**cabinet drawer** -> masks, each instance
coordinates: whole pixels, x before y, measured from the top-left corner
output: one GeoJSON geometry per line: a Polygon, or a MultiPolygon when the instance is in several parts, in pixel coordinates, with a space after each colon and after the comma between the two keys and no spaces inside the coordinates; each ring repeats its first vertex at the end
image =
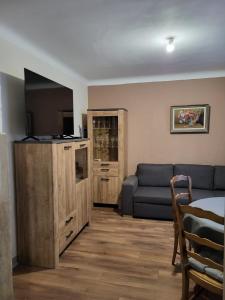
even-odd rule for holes
{"type": "Polygon", "coordinates": [[[93,171],[94,175],[103,176],[118,176],[119,173],[118,168],[100,167],[102,168],[94,168],[93,171]]]}
{"type": "Polygon", "coordinates": [[[75,149],[79,149],[86,148],[88,147],[89,141],[83,141],[81,142],[77,142],[75,145],[75,149]]]}
{"type": "Polygon", "coordinates": [[[59,232],[61,233],[65,230],[72,224],[76,224],[77,220],[76,217],[77,217],[76,215],[76,211],[74,211],[70,214],[60,222],[59,227],[59,232]]]}
{"type": "Polygon", "coordinates": [[[74,216],[69,216],[66,220],[64,224],[65,225],[61,227],[59,231],[59,246],[60,254],[65,248],[72,240],[76,235],[78,230],[77,229],[77,220],[76,215],[72,215],[74,216]]]}
{"type": "Polygon", "coordinates": [[[116,177],[104,176],[94,176],[94,196],[93,194],[94,199],[94,203],[116,204],[118,203],[119,191],[119,178],[115,176],[116,177]]]}
{"type": "Polygon", "coordinates": [[[93,164],[93,168],[108,168],[112,169],[117,168],[118,170],[119,166],[118,162],[114,162],[94,161],[93,164]]]}

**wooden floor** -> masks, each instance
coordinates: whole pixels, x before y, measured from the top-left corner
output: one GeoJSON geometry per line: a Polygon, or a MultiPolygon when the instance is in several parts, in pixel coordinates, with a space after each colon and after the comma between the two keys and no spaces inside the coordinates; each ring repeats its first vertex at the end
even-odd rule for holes
{"type": "Polygon", "coordinates": [[[95,209],[93,213],[92,225],[85,228],[78,237],[68,248],[60,258],[60,264],[58,268],[54,270],[23,267],[18,267],[15,273],[14,278],[15,300],[23,300],[101,300],[157,300],[180,299],[181,289],[181,274],[175,272],[174,267],[171,266],[171,258],[173,242],[173,228],[171,222],[163,221],[145,220],[119,216],[116,212],[109,210],[95,209]]]}

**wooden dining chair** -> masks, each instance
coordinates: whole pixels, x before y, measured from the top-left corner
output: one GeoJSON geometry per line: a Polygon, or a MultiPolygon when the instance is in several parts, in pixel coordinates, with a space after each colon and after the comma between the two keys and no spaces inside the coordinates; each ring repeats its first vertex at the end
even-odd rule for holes
{"type": "Polygon", "coordinates": [[[177,202],[184,200],[182,201],[188,202],[183,204],[188,204],[192,202],[192,181],[190,176],[180,175],[176,175],[171,179],[170,184],[171,188],[172,206],[172,210],[174,222],[174,245],[172,259],[172,265],[175,265],[176,255],[179,254],[178,249],[178,227],[175,208],[177,202]],[[182,183],[182,186],[186,186],[186,191],[181,193],[177,193],[176,191],[176,187],[178,183],[182,183]]]}
{"type": "MultiPolygon", "coordinates": [[[[223,266],[222,259],[224,251],[224,246],[204,237],[199,236],[198,234],[194,234],[185,230],[184,219],[184,215],[187,214],[193,215],[193,216],[198,218],[202,218],[224,225],[224,217],[219,216],[211,212],[187,205],[181,205],[177,203],[175,207],[177,220],[178,224],[179,238],[179,242],[181,255],[182,277],[182,300],[187,300],[189,293],[189,280],[191,279],[199,286],[211,292],[219,295],[223,295],[223,266]],[[210,257],[211,258],[203,256],[199,250],[202,247],[207,248],[209,254],[209,250],[219,253],[221,258],[221,262],[216,261],[210,257]],[[191,250],[188,250],[186,241],[193,243],[193,246],[191,250]]],[[[218,254],[215,256],[219,257],[218,254]]]]}

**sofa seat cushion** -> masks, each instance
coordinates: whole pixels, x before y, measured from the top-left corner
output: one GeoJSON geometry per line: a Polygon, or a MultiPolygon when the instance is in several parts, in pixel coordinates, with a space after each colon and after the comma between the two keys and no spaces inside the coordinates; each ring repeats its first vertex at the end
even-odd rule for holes
{"type": "MultiPolygon", "coordinates": [[[[214,192],[215,191],[200,189],[192,189],[192,199],[193,201],[198,200],[204,198],[206,198],[215,197],[214,192]]],[[[187,192],[187,189],[185,188],[176,188],[176,193],[183,193],[187,192]]]]}
{"type": "Polygon", "coordinates": [[[164,220],[173,220],[172,207],[173,206],[167,205],[162,205],[156,204],[158,205],[147,203],[135,203],[134,201],[133,206],[133,215],[134,217],[143,218],[157,219],[164,220]]]}
{"type": "MultiPolygon", "coordinates": [[[[184,175],[191,176],[192,180],[192,187],[197,189],[201,189],[212,190],[213,186],[214,169],[212,166],[206,165],[200,165],[182,164],[178,164],[174,166],[174,175],[184,175]]],[[[180,182],[182,183],[177,183],[177,187],[185,187],[185,182],[180,182]]]]}
{"type": "Polygon", "coordinates": [[[137,169],[138,182],[140,186],[164,187],[169,187],[170,185],[170,180],[173,176],[173,165],[171,164],[147,164],[141,163],[143,164],[138,164],[137,169]]]}
{"type": "Polygon", "coordinates": [[[225,190],[214,190],[213,192],[213,196],[216,197],[225,197],[225,190]]]}
{"type": "Polygon", "coordinates": [[[198,200],[203,198],[207,198],[214,197],[213,191],[201,189],[192,189],[192,193],[193,201],[198,200]]]}
{"type": "Polygon", "coordinates": [[[172,205],[170,188],[168,187],[155,187],[139,186],[134,194],[134,196],[133,198],[135,203],[146,203],[153,204],[168,205],[172,205]]]}
{"type": "Polygon", "coordinates": [[[214,181],[214,189],[217,190],[225,190],[225,166],[215,166],[214,181]]]}

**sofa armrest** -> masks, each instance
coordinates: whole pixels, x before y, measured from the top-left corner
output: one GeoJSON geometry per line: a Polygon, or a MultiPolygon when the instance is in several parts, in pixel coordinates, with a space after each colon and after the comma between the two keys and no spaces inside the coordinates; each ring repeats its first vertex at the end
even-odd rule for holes
{"type": "Polygon", "coordinates": [[[135,192],[137,188],[138,184],[138,180],[137,176],[133,175],[131,175],[127,177],[123,183],[122,188],[121,210],[122,214],[131,215],[133,215],[133,195],[135,192]]]}

